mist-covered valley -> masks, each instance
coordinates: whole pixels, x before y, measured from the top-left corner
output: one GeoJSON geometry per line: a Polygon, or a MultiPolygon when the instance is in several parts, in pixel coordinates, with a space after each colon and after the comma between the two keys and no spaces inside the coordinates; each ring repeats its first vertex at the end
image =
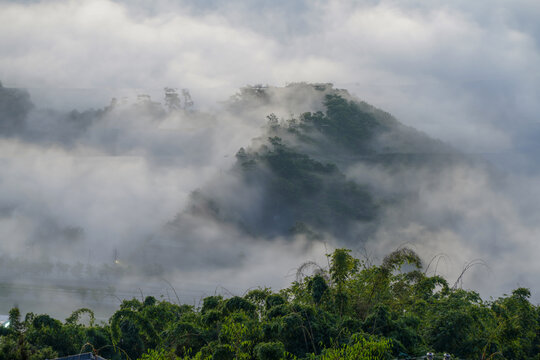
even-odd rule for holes
{"type": "Polygon", "coordinates": [[[86,353],[113,360],[214,359],[373,359],[416,358],[537,360],[540,344],[539,242],[540,226],[540,101],[540,2],[532,0],[419,1],[415,0],[196,0],[0,0],[0,360],[34,360],[86,353]]]}
{"type": "Polygon", "coordinates": [[[293,281],[298,266],[309,260],[324,264],[331,249],[346,247],[375,264],[388,253],[403,246],[414,249],[430,267],[428,271],[445,276],[451,284],[479,290],[483,296],[498,296],[518,286],[530,287],[537,300],[537,254],[538,215],[535,189],[536,175],[516,172],[481,154],[471,154],[406,125],[389,114],[328,83],[292,83],[283,87],[255,85],[243,87],[213,108],[201,108],[189,92],[166,87],[159,99],[143,94],[129,98],[117,98],[99,108],[66,110],[35,106],[28,90],[0,87],[1,169],[0,181],[0,249],[1,313],[18,304],[24,311],[47,312],[63,316],[80,307],[91,307],[105,317],[125,298],[152,296],[194,304],[212,293],[237,295],[252,287],[268,286],[278,290],[293,281]],[[461,278],[463,268],[475,263],[461,278]]]}

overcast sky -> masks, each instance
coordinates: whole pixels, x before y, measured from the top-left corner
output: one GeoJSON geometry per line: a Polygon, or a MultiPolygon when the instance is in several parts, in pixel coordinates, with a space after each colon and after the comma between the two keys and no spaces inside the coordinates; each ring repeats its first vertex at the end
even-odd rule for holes
{"type": "MultiPolygon", "coordinates": [[[[481,214],[508,231],[512,252],[504,259],[501,274],[520,262],[524,276],[521,285],[535,285],[536,267],[522,263],[520,259],[536,254],[537,215],[524,219],[523,213],[538,214],[538,189],[540,122],[540,2],[536,0],[324,1],[157,0],[17,1],[0,0],[0,80],[5,87],[27,88],[38,107],[51,107],[63,110],[105,107],[113,96],[149,93],[157,100],[165,86],[190,89],[197,108],[215,108],[246,84],[284,85],[293,82],[329,82],[392,114],[399,120],[468,153],[481,154],[521,176],[512,179],[513,189],[502,195],[486,189],[485,173],[468,173],[460,169],[449,171],[449,184],[441,184],[438,192],[428,187],[420,202],[429,218],[430,204],[447,203],[466,214],[471,202],[482,205],[481,214]],[[460,191],[463,186],[475,190],[473,194],[460,191]],[[450,188],[457,196],[444,192],[450,188]]],[[[3,169],[0,203],[16,206],[21,216],[2,220],[0,212],[0,235],[13,241],[0,243],[0,251],[24,254],[27,248],[15,245],[44,235],[39,230],[43,226],[55,234],[64,227],[81,227],[89,241],[112,250],[111,238],[127,243],[135,237],[150,236],[154,230],[174,218],[192,190],[231,164],[234,152],[257,135],[258,128],[231,118],[227,126],[209,123],[199,129],[166,134],[130,118],[97,125],[88,132],[82,144],[74,149],[8,140],[0,140],[3,169]],[[123,135],[119,149],[128,157],[111,157],[107,142],[122,129],[123,135]],[[148,158],[172,154],[177,163],[164,165],[148,158]]],[[[279,240],[274,247],[262,250],[261,244],[250,245],[253,256],[249,262],[259,270],[239,273],[249,279],[273,277],[274,260],[260,261],[261,253],[282,254],[280,267],[287,271],[303,257],[325,254],[320,243],[308,254],[302,246],[294,245],[292,250],[279,240]]],[[[474,208],[455,250],[467,248],[467,234],[486,240],[493,228],[485,221],[477,228],[474,208]]],[[[451,242],[455,234],[434,234],[423,231],[425,248],[438,252],[435,242],[451,242]]],[[[403,237],[402,229],[382,229],[381,240],[403,237]]],[[[482,253],[483,240],[467,250],[468,261],[482,253]]],[[[505,279],[505,287],[519,285],[520,274],[505,279]]],[[[222,246],[234,253],[235,231],[222,246]]],[[[31,124],[47,121],[42,112],[29,118],[31,124]]],[[[209,227],[207,237],[216,240],[224,234],[209,227]]],[[[411,241],[420,233],[409,226],[407,230],[411,241]]]]}
{"type": "Polygon", "coordinates": [[[502,152],[536,146],[536,136],[540,134],[538,123],[540,87],[540,3],[534,0],[526,1],[479,0],[475,1],[219,1],[130,1],[90,0],[82,1],[2,1],[0,7],[0,78],[6,86],[33,88],[37,98],[57,105],[51,97],[59,91],[71,90],[68,105],[78,105],[84,97],[87,103],[97,106],[118,89],[144,89],[150,93],[166,86],[189,88],[201,104],[208,105],[228,97],[240,86],[258,83],[280,85],[296,81],[331,82],[388,111],[404,122],[471,152],[502,152]],[[88,96],[99,90],[100,96],[88,96]]]}

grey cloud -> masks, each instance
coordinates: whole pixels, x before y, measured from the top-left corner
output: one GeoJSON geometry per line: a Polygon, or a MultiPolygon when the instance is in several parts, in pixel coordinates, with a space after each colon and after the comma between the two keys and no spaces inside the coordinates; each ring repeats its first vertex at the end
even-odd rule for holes
{"type": "Polygon", "coordinates": [[[538,32],[528,19],[539,10],[535,2],[475,2],[431,3],[385,1],[296,3],[292,5],[278,3],[268,7],[239,1],[231,3],[208,2],[204,4],[159,2],[152,6],[140,3],[131,6],[123,2],[93,1],[84,3],[63,3],[54,8],[49,1],[24,5],[4,4],[4,16],[20,19],[16,22],[3,21],[7,33],[20,34],[1,39],[4,48],[10,49],[10,56],[0,59],[5,70],[0,77],[12,84],[32,87],[135,88],[155,89],[172,82],[205,93],[207,104],[227,96],[240,86],[255,82],[278,84],[294,81],[333,82],[390,111],[406,123],[473,152],[512,151],[523,139],[517,128],[528,128],[536,121],[538,85],[538,32]],[[301,26],[298,31],[283,30],[291,26],[301,26]],[[38,29],[33,17],[42,19],[38,29]]]}
{"type": "MultiPolygon", "coordinates": [[[[166,277],[181,289],[189,289],[181,298],[188,303],[220,284],[228,289],[265,285],[279,287],[286,285],[289,280],[284,277],[301,256],[321,256],[321,246],[301,240],[295,241],[277,239],[271,242],[250,237],[235,227],[185,215],[177,222],[173,222],[178,213],[186,209],[191,192],[208,183],[215,183],[217,189],[232,190],[226,183],[235,180],[227,175],[237,150],[252,138],[259,135],[267,113],[271,109],[284,114],[309,108],[314,100],[301,104],[291,96],[289,105],[280,106],[283,96],[273,101],[271,106],[244,111],[248,104],[232,107],[217,114],[181,110],[168,113],[164,108],[148,109],[144,104],[104,107],[100,110],[66,112],[54,110],[32,109],[27,115],[24,129],[17,133],[4,133],[0,143],[2,171],[0,178],[0,202],[2,209],[0,220],[0,265],[4,269],[2,281],[9,282],[13,272],[31,289],[42,283],[50,284],[50,291],[57,293],[62,279],[69,283],[79,280],[89,284],[75,291],[100,291],[114,285],[118,296],[131,296],[130,291],[145,281],[144,291],[149,291],[166,277]],[[275,268],[274,257],[287,249],[290,256],[280,256],[283,267],[275,268]],[[121,267],[111,264],[116,251],[120,254],[121,267]],[[237,274],[234,283],[222,275],[225,270],[230,276],[237,274]]],[[[70,301],[66,306],[77,307],[78,301],[106,312],[110,310],[112,297],[101,304],[90,298],[60,297],[62,301],[70,301]]],[[[249,205],[253,198],[241,186],[237,186],[238,193],[229,193],[227,198],[249,205]]],[[[13,305],[9,294],[0,300],[2,310],[13,305]]],[[[25,307],[30,306],[25,295],[21,295],[25,307]]]]}
{"type": "MultiPolygon", "coordinates": [[[[495,171],[487,164],[461,162],[454,165],[445,165],[439,172],[430,167],[396,170],[358,164],[350,168],[348,176],[362,183],[372,184],[373,191],[385,193],[391,196],[395,193],[410,194],[389,208],[382,217],[382,225],[370,243],[381,255],[389,247],[399,244],[413,246],[426,260],[439,253],[445,254],[452,262],[441,272],[451,280],[457,278],[466,261],[481,258],[490,268],[478,267],[469,273],[464,282],[466,287],[479,289],[485,294],[497,296],[500,286],[507,288],[525,286],[536,289],[538,285],[535,275],[537,270],[531,255],[537,252],[538,245],[535,236],[538,232],[537,212],[532,210],[530,201],[526,200],[523,180],[527,183],[537,181],[534,177],[527,180],[520,176],[504,175],[495,171]],[[529,265],[519,266],[524,261],[529,265]]],[[[526,190],[528,196],[536,197],[526,190]]]]}
{"type": "MultiPolygon", "coordinates": [[[[369,244],[381,254],[406,241],[415,242],[426,259],[443,250],[457,260],[449,266],[449,275],[465,261],[485,254],[495,274],[514,274],[533,286],[536,226],[537,141],[540,86],[538,4],[534,1],[453,1],[274,2],[273,6],[263,2],[173,1],[143,2],[96,0],[84,2],[70,1],[0,1],[0,78],[7,87],[27,87],[39,109],[33,109],[24,98],[17,116],[0,101],[1,149],[0,232],[5,240],[0,243],[3,254],[21,254],[44,237],[52,243],[70,242],[63,255],[78,254],[69,260],[87,262],[89,250],[96,262],[110,262],[114,248],[120,249],[121,257],[145,262],[136,255],[148,248],[149,258],[163,249],[180,264],[171,265],[171,274],[195,282],[216,283],[235,276],[243,284],[287,284],[282,272],[309,257],[324,260],[323,244],[306,245],[304,240],[268,242],[241,236],[236,229],[212,223],[204,234],[194,219],[186,219],[185,245],[179,246],[178,233],[162,230],[187,204],[191,191],[212,182],[226,181],[224,173],[233,164],[236,151],[258,135],[268,112],[284,117],[321,107],[314,101],[278,95],[273,104],[223,109],[217,104],[245,84],[283,84],[295,81],[332,82],[396,116],[401,121],[466,152],[481,153],[504,168],[515,172],[504,186],[485,178],[497,176],[481,167],[452,167],[441,175],[403,172],[394,178],[383,169],[360,166],[350,169],[349,176],[374,185],[379,192],[410,191],[412,211],[399,206],[385,214],[384,224],[369,244]],[[126,109],[107,114],[104,109],[110,98],[149,93],[155,101],[162,101],[162,88],[167,85],[190,88],[200,112],[188,115],[154,117],[143,112],[126,109]],[[205,273],[185,273],[199,255],[216,265],[205,273]],[[207,247],[217,248],[220,256],[207,255],[207,247]]],[[[516,277],[511,276],[485,289],[491,293],[514,286],[516,277]]],[[[54,249],[43,246],[39,251],[48,256],[54,249]]]]}
{"type": "Polygon", "coordinates": [[[26,91],[22,91],[18,89],[11,89],[3,87],[0,82],[0,134],[9,135],[20,133],[25,130],[27,115],[33,107],[33,105],[30,100],[30,96],[26,91]]]}

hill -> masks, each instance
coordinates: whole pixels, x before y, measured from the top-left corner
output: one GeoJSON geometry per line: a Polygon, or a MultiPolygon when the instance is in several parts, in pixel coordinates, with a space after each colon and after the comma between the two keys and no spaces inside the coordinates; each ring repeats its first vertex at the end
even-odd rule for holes
{"type": "Polygon", "coordinates": [[[403,201],[410,196],[410,191],[382,191],[369,181],[356,179],[348,173],[360,164],[371,167],[380,167],[399,176],[403,171],[426,169],[433,172],[456,163],[468,164],[472,161],[449,146],[399,122],[389,114],[366,103],[355,99],[345,90],[334,89],[331,84],[292,84],[284,88],[262,87],[249,87],[242,90],[229,104],[230,111],[240,116],[260,116],[263,111],[276,111],[292,114],[282,118],[272,112],[266,115],[266,123],[260,136],[252,140],[251,144],[238,150],[235,163],[227,174],[235,179],[227,189],[218,181],[193,193],[188,211],[192,214],[201,215],[240,226],[247,233],[263,237],[284,236],[303,234],[309,237],[319,237],[326,233],[346,240],[371,233],[376,227],[379,214],[389,204],[403,201]]]}

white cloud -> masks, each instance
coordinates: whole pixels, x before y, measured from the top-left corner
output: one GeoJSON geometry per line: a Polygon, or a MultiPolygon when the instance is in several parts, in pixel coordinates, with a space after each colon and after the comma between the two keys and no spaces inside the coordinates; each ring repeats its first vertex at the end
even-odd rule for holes
{"type": "MultiPolygon", "coordinates": [[[[208,105],[228,97],[245,84],[265,83],[280,85],[293,81],[334,82],[407,123],[466,152],[510,152],[529,136],[540,112],[540,28],[537,21],[540,8],[537,1],[428,1],[356,1],[276,2],[271,6],[243,1],[211,2],[205,6],[196,1],[118,2],[109,0],[55,1],[0,2],[0,80],[7,86],[27,87],[41,98],[41,104],[104,106],[103,98],[119,93],[160,92],[164,86],[190,88],[196,102],[208,105]],[[90,90],[65,97],[72,89],[90,90]]],[[[176,132],[147,127],[141,119],[122,116],[91,128],[83,140],[71,149],[26,144],[11,140],[0,140],[3,168],[0,201],[14,207],[11,217],[0,218],[0,235],[14,240],[0,244],[1,251],[24,252],[27,241],[40,236],[39,228],[82,227],[89,242],[102,245],[104,255],[111,249],[110,238],[125,245],[134,238],[140,239],[171,218],[185,203],[188,193],[231,164],[234,152],[259,133],[260,113],[242,120],[225,116],[195,129],[182,121],[176,132]],[[127,158],[103,156],[102,147],[117,146],[127,158]],[[177,167],[159,164],[173,151],[177,167]],[[109,136],[115,136],[115,125],[123,134],[112,146],[109,136]]],[[[494,273],[511,273],[513,268],[533,284],[536,222],[537,193],[524,195],[519,188],[535,188],[536,177],[517,177],[502,195],[486,188],[485,174],[454,169],[434,190],[426,185],[416,205],[419,220],[408,218],[397,209],[385,219],[390,226],[379,231],[380,245],[387,249],[404,239],[418,242],[427,257],[441,250],[441,244],[453,244],[444,250],[459,258],[473,259],[489,245],[494,273]],[[457,228],[433,229],[456,212],[467,219],[457,228]],[[502,231],[492,243],[486,238],[493,234],[492,224],[502,231]]],[[[236,276],[248,285],[255,276],[266,281],[296,261],[302,263],[302,242],[287,245],[278,241],[270,250],[259,243],[250,244],[245,265],[253,266],[251,274],[229,268],[227,276],[236,276]],[[272,259],[288,251],[277,269],[272,259]]],[[[223,229],[208,228],[207,241],[215,247],[223,229]]],[[[372,168],[367,174],[381,186],[389,179],[372,168]]],[[[235,252],[232,233],[220,248],[235,252]]],[[[30,123],[44,121],[43,112],[29,119],[30,123]]],[[[318,243],[309,254],[315,257],[322,253],[318,243]]]]}
{"type": "Polygon", "coordinates": [[[392,113],[405,122],[468,151],[479,152],[505,151],[515,146],[515,126],[529,126],[539,109],[536,98],[540,76],[538,42],[540,31],[533,26],[526,27],[518,20],[539,9],[534,2],[523,1],[513,6],[504,2],[431,3],[384,1],[300,3],[296,8],[278,2],[274,6],[252,5],[239,1],[228,4],[216,2],[206,6],[190,2],[175,4],[165,1],[153,5],[102,0],[84,1],[52,1],[26,3],[0,3],[0,45],[4,50],[0,60],[0,78],[5,84],[33,88],[144,89],[148,92],[169,85],[189,88],[201,95],[199,101],[206,104],[226,98],[237,88],[246,84],[261,83],[280,85],[295,81],[330,82],[351,89],[360,96],[392,113]]]}

